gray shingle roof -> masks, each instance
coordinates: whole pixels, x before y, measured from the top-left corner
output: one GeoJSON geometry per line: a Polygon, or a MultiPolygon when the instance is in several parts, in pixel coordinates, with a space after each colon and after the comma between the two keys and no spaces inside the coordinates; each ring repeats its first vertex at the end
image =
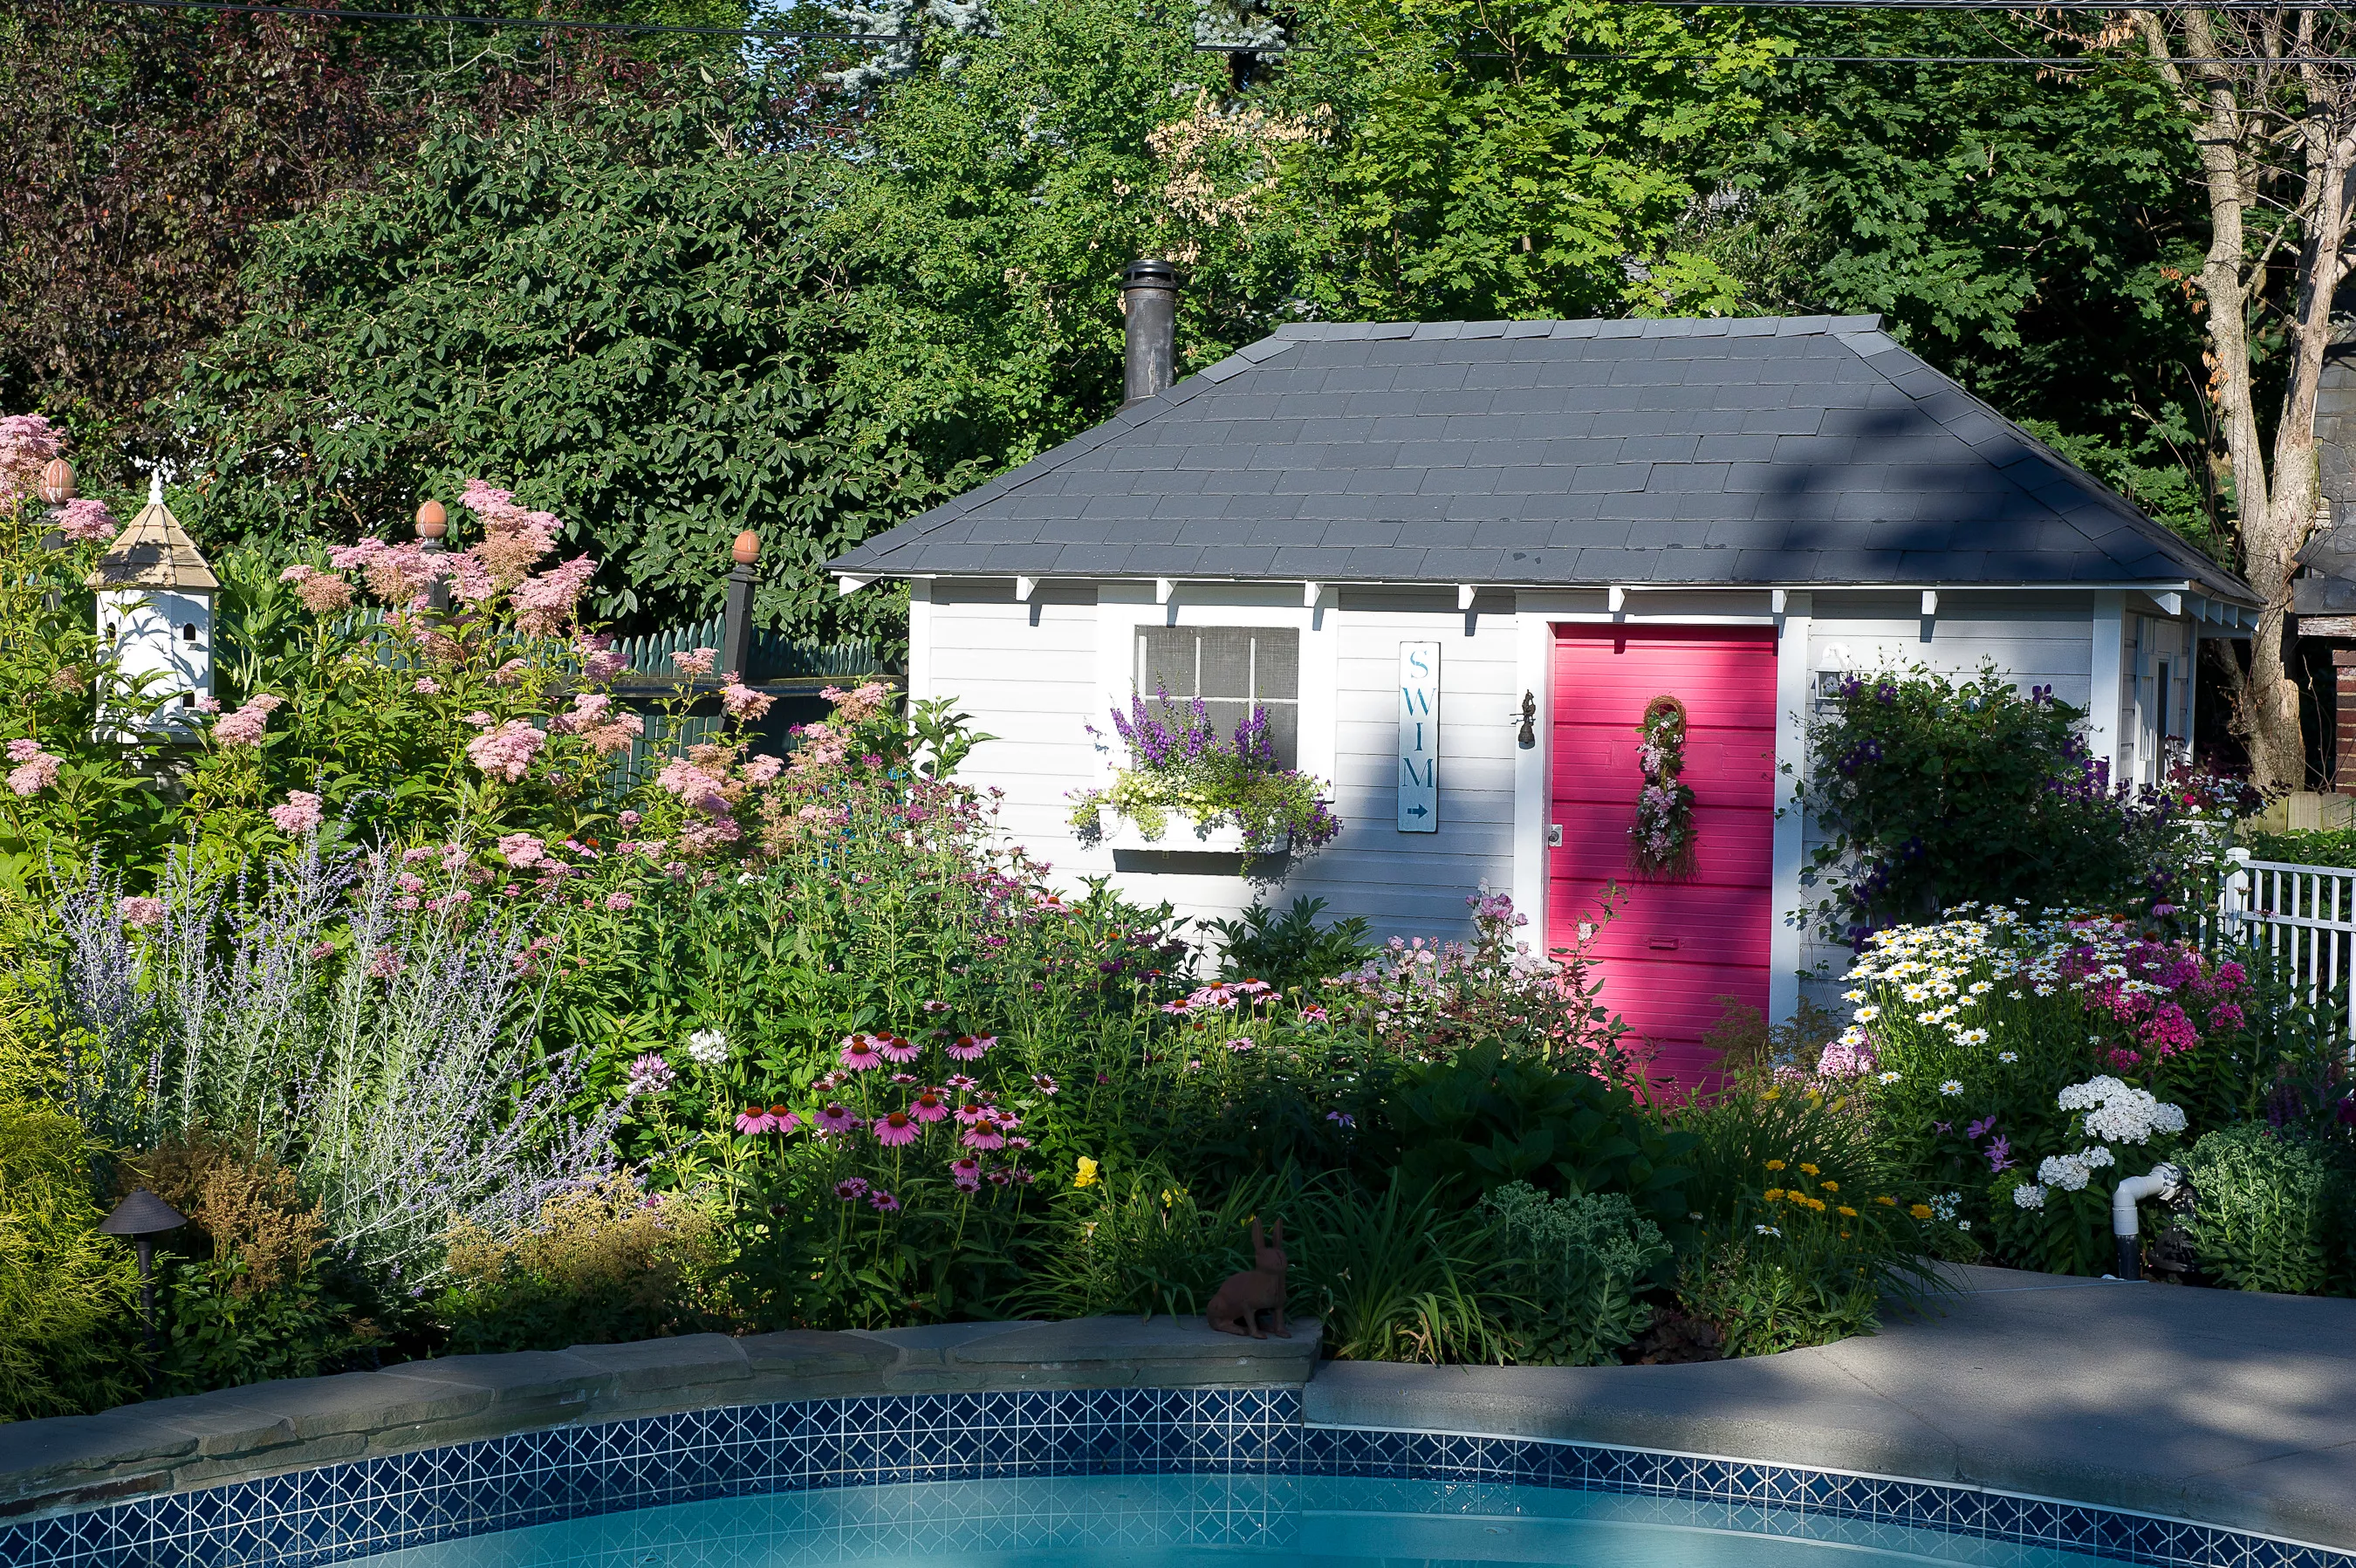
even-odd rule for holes
{"type": "Polygon", "coordinates": [[[865,542],[830,564],[847,574],[1301,579],[1342,583],[1923,585],[2192,583],[2231,600],[2255,602],[2246,585],[1902,348],[1871,317],[1291,325],[994,480],[865,542]]]}

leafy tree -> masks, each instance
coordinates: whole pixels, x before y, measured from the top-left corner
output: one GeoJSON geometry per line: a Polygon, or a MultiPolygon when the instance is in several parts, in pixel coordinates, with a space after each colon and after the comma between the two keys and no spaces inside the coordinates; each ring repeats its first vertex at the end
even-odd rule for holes
{"type": "Polygon", "coordinates": [[[763,619],[809,629],[828,623],[816,565],[876,527],[949,491],[894,431],[843,416],[830,381],[841,349],[840,273],[819,244],[819,216],[841,199],[844,170],[809,156],[760,152],[798,132],[803,102],[730,81],[662,101],[623,92],[484,125],[456,112],[438,119],[409,164],[299,223],[272,229],[250,278],[258,306],[194,364],[175,417],[211,434],[211,465],[195,516],[212,533],[383,534],[402,525],[423,494],[454,495],[466,474],[487,473],[530,503],[570,517],[567,541],[613,563],[594,607],[600,617],[668,617],[715,608],[732,537],[748,526],[765,535],[763,619]]]}
{"type": "MultiPolygon", "coordinates": [[[[1858,64],[1800,57],[1781,62],[1760,81],[1762,134],[1723,149],[1713,202],[1698,224],[1708,249],[1742,280],[1752,306],[1794,311],[1879,312],[1901,340],[2194,541],[2224,552],[2210,466],[2199,331],[2183,308],[2181,273],[2197,252],[2200,213],[2186,186],[2192,161],[2176,135],[2176,108],[2147,71],[2112,62],[2064,72],[2013,65],[1858,64]]],[[[2056,46],[2039,27],[2008,15],[1796,14],[1777,18],[1775,28],[1802,57],[2044,55],[2056,46]]]]}
{"type": "Polygon", "coordinates": [[[2299,693],[2292,670],[2288,610],[2295,556],[2313,532],[2321,498],[2314,418],[2325,353],[2346,319],[2333,311],[2356,228],[2356,19],[2344,9],[2255,9],[2222,15],[2192,9],[2130,12],[2142,51],[2180,107],[2183,142],[2197,153],[2209,220],[2207,249],[2192,279],[2212,370],[2207,387],[2233,478],[2234,561],[2265,599],[2246,674],[2230,660],[2225,671],[2236,685],[2235,726],[2247,739],[2254,774],[2261,784],[2296,788],[2307,782],[2299,693]]]}

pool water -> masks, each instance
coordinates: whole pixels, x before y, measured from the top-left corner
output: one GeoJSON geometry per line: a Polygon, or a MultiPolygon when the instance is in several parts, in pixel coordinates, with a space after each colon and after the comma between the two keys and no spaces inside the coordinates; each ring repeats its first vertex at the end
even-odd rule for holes
{"type": "Polygon", "coordinates": [[[1539,1564],[1575,1568],[1862,1568],[1929,1562],[1974,1568],[2090,1568],[2100,1560],[2065,1551],[1760,1507],[1485,1484],[1284,1477],[1178,1475],[1029,1478],[893,1485],[709,1501],[596,1516],[410,1548],[359,1560],[373,1568],[783,1568],[855,1563],[873,1568],[1461,1568],[1484,1564],[1539,1564]]]}

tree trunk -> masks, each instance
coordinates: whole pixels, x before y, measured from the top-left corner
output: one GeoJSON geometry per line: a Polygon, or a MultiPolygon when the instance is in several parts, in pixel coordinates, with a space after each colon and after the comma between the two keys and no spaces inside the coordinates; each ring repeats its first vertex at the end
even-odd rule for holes
{"type": "Polygon", "coordinates": [[[2291,672],[2295,630],[2289,618],[2293,560],[2316,525],[2320,489],[2313,420],[2324,357],[2331,338],[2331,303],[2343,266],[2356,175],[2356,72],[2346,67],[2278,64],[2268,57],[2310,58],[2329,46],[2317,37],[2317,13],[2299,12],[2286,37],[2283,13],[2265,14],[2253,35],[2223,35],[2205,11],[2175,12],[2183,47],[2179,61],[2166,19],[2148,10],[2134,13],[2148,52],[2191,116],[2211,215],[2212,238],[2198,279],[2206,316],[2211,394],[2233,470],[2242,571],[2263,600],[2236,727],[2245,734],[2255,779],[2263,787],[2297,789],[2307,782],[2298,686],[2291,672]],[[2264,431],[2255,387],[2254,329],[2268,313],[2268,260],[2287,245],[2297,256],[2289,299],[2272,308],[2281,321],[2289,363],[2271,443],[2264,431]],[[2265,161],[2284,125],[2293,127],[2301,156],[2297,166],[2265,161]],[[2275,225],[2253,254],[2250,225],[2272,216],[2275,225]],[[2293,186],[2297,199],[2282,200],[2267,186],[2293,186]]]}

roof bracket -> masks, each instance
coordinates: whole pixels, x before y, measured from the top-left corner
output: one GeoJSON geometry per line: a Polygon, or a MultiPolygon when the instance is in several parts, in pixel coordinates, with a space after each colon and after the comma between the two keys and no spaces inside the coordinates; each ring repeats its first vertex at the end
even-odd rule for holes
{"type": "Polygon", "coordinates": [[[839,574],[839,596],[846,597],[857,592],[875,580],[873,576],[846,574],[839,574]]]}
{"type": "Polygon", "coordinates": [[[1034,577],[1021,575],[1016,575],[1015,580],[1015,592],[1018,602],[1028,602],[1033,599],[1040,585],[1040,580],[1034,577]]]}
{"type": "Polygon", "coordinates": [[[1938,610],[1938,592],[1934,589],[1926,589],[1922,592],[1921,600],[1921,615],[1925,618],[1936,617],[1938,610]]]}
{"type": "Polygon", "coordinates": [[[1780,617],[1787,614],[1788,594],[1786,590],[1779,588],[1770,590],[1770,608],[1772,615],[1780,617]]]}
{"type": "Polygon", "coordinates": [[[1619,614],[1624,609],[1627,600],[1627,589],[1622,585],[1612,585],[1607,588],[1607,609],[1613,614],[1619,614]]]}
{"type": "Polygon", "coordinates": [[[1316,608],[1324,592],[1325,585],[1313,581],[1305,581],[1303,585],[1304,596],[1303,601],[1305,608],[1316,608]]]}
{"type": "Polygon", "coordinates": [[[1155,604],[1164,606],[1168,605],[1173,597],[1176,585],[1175,580],[1165,577],[1156,577],[1155,582],[1155,604]]]}
{"type": "Polygon", "coordinates": [[[2159,591],[2147,595],[2164,615],[2170,617],[2180,616],[2183,612],[2184,596],[2179,592],[2159,591]]]}
{"type": "Polygon", "coordinates": [[[1476,585],[1470,584],[1458,584],[1458,607],[1461,611],[1469,611],[1472,609],[1477,591],[1476,585]]]}

